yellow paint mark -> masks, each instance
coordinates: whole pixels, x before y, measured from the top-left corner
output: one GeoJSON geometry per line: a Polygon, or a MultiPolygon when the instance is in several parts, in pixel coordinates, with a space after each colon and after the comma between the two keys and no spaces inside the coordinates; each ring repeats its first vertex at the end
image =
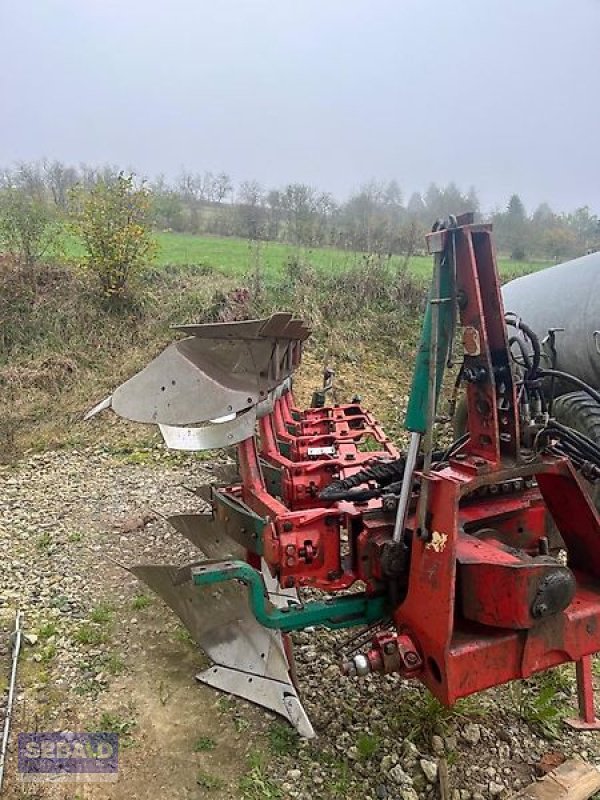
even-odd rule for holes
{"type": "Polygon", "coordinates": [[[445,549],[448,538],[447,534],[439,533],[441,532],[434,531],[432,534],[432,538],[430,542],[426,544],[426,549],[430,549],[437,553],[441,553],[445,549]]]}

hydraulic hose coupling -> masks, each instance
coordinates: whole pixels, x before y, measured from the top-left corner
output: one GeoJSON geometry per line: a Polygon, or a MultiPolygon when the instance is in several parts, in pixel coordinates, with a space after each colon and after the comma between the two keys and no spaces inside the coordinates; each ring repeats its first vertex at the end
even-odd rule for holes
{"type": "Polygon", "coordinates": [[[384,631],[375,635],[372,641],[372,647],[365,654],[361,653],[357,654],[342,664],[342,673],[351,677],[360,677],[375,672],[387,674],[392,673],[400,673],[406,676],[413,675],[422,669],[423,662],[412,639],[407,634],[399,634],[389,631],[384,631]]]}

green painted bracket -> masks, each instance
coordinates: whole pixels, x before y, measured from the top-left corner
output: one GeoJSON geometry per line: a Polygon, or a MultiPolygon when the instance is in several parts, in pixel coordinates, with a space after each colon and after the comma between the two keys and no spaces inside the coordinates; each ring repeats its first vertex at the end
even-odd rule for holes
{"type": "Polygon", "coordinates": [[[193,583],[200,586],[206,586],[229,580],[238,580],[248,587],[251,610],[258,621],[266,627],[286,632],[303,629],[312,626],[320,626],[335,629],[372,624],[386,617],[390,613],[383,596],[368,597],[363,594],[344,595],[325,601],[312,601],[305,604],[294,604],[286,608],[274,608],[270,603],[262,574],[244,561],[234,560],[230,561],[206,561],[192,569],[193,583]]]}
{"type": "MultiPolygon", "coordinates": [[[[429,399],[430,345],[432,330],[432,299],[431,292],[423,322],[421,338],[417,355],[405,421],[405,428],[409,431],[422,434],[426,433],[429,399]]],[[[452,276],[450,266],[446,261],[442,260],[440,265],[439,298],[434,298],[439,302],[436,386],[436,407],[442,383],[447,356],[454,310],[450,299],[452,294],[452,276]]]]}
{"type": "Polygon", "coordinates": [[[291,453],[291,448],[289,443],[281,440],[277,440],[278,448],[280,452],[284,457],[289,458],[291,453]]]}
{"type": "Polygon", "coordinates": [[[274,466],[262,458],[260,460],[260,465],[267,490],[272,496],[280,498],[283,496],[283,485],[282,487],[283,470],[279,467],[274,466]]]}

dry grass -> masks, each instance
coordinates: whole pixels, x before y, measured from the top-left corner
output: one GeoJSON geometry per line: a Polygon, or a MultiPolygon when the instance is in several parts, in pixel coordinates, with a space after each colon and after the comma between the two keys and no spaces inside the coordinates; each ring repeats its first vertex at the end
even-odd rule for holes
{"type": "Polygon", "coordinates": [[[26,451],[101,443],[117,448],[148,447],[160,441],[154,427],[130,424],[106,414],[89,424],[82,421],[85,412],[153,358],[174,336],[170,326],[180,322],[241,319],[286,308],[310,320],[314,333],[307,349],[305,363],[298,380],[299,394],[308,402],[310,392],[319,384],[323,366],[331,366],[338,372],[337,397],[341,402],[358,393],[390,428],[390,433],[399,432],[399,416],[405,401],[399,388],[407,385],[414,356],[425,292],[422,282],[405,272],[392,270],[386,259],[365,258],[364,262],[336,276],[319,273],[298,260],[289,261],[282,279],[265,285],[258,270],[237,282],[216,272],[181,266],[147,273],[138,294],[116,309],[107,308],[88,278],[74,270],[52,266],[37,268],[35,276],[24,276],[4,264],[0,277],[0,319],[3,328],[0,343],[0,386],[5,402],[0,410],[0,461],[11,461],[26,451]]]}
{"type": "Polygon", "coordinates": [[[197,274],[194,270],[176,269],[147,276],[142,300],[133,297],[129,305],[115,312],[103,306],[92,286],[80,274],[60,267],[46,266],[28,280],[5,269],[0,275],[0,316],[2,331],[0,343],[0,388],[4,401],[0,410],[0,460],[9,461],[25,451],[92,442],[96,439],[115,441],[133,435],[140,441],[154,441],[154,432],[139,426],[115,425],[109,416],[99,425],[84,425],[81,418],[89,408],[142,366],[173,338],[171,324],[202,318],[217,287],[227,287],[228,280],[216,275],[197,274]]]}

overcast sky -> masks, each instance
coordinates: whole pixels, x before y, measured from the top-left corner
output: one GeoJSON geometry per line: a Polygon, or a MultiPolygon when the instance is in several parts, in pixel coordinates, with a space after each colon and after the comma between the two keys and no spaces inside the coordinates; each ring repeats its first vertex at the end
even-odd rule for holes
{"type": "Polygon", "coordinates": [[[255,178],[269,187],[291,181],[307,182],[341,197],[367,179],[397,179],[406,195],[433,182],[476,186],[485,208],[504,203],[511,192],[519,192],[529,208],[544,200],[560,211],[587,204],[600,214],[600,0],[312,0],[0,0],[0,164],[43,157],[134,166],[140,173],[176,175],[184,164],[193,171],[228,171],[236,181],[255,178]]]}

